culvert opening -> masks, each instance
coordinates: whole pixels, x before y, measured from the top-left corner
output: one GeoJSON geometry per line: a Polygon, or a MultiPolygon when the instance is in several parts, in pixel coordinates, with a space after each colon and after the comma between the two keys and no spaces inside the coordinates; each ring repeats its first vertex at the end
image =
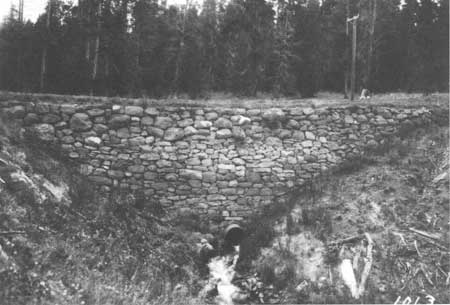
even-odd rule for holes
{"type": "Polygon", "coordinates": [[[244,230],[237,224],[231,224],[225,229],[224,236],[224,240],[227,245],[232,246],[236,246],[240,245],[240,244],[244,238],[244,230]]]}

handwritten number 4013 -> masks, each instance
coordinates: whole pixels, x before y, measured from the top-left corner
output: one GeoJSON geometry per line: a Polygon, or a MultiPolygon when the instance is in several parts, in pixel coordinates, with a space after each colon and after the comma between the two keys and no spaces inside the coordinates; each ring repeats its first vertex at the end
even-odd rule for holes
{"type": "Polygon", "coordinates": [[[414,303],[412,303],[412,298],[408,296],[401,302],[402,297],[400,296],[399,296],[394,304],[395,305],[407,305],[414,304],[412,305],[421,304],[434,304],[435,299],[434,297],[430,295],[426,295],[425,298],[427,301],[427,303],[424,303],[420,302],[421,297],[417,297],[414,303]]]}

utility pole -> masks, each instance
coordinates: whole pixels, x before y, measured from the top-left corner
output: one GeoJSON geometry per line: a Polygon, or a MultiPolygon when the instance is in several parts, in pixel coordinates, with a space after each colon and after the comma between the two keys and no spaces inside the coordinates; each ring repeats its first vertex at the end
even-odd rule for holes
{"type": "Polygon", "coordinates": [[[19,22],[22,23],[24,22],[24,16],[23,18],[24,14],[23,16],[24,10],[24,0],[19,0],[19,22]]]}
{"type": "MultiPolygon", "coordinates": [[[[344,57],[345,55],[345,61],[344,82],[344,98],[346,99],[348,98],[348,94],[349,88],[348,89],[349,77],[349,66],[347,60],[348,60],[350,51],[349,50],[349,44],[348,46],[349,40],[349,26],[347,21],[346,24],[346,35],[345,48],[345,52],[344,57]]],[[[350,0],[346,0],[346,20],[348,20],[350,16],[350,0]]]]}
{"type": "Polygon", "coordinates": [[[359,17],[359,14],[349,19],[347,19],[347,23],[351,22],[353,27],[352,44],[352,55],[351,76],[351,87],[350,98],[352,102],[354,99],[355,84],[356,64],[356,55],[357,27],[357,21],[359,17]]]}

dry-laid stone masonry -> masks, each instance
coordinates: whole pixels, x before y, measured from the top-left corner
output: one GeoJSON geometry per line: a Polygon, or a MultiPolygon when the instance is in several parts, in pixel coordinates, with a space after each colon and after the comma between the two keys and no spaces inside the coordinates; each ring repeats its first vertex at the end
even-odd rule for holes
{"type": "Polygon", "coordinates": [[[366,106],[355,106],[317,109],[313,108],[269,109],[229,109],[225,108],[156,106],[144,101],[132,101],[127,104],[110,102],[82,103],[48,102],[44,100],[35,102],[12,101],[1,101],[2,112],[17,120],[43,142],[58,144],[67,156],[75,161],[80,172],[105,191],[117,188],[142,191],[150,198],[172,211],[193,211],[204,216],[229,221],[241,220],[274,200],[282,200],[292,189],[347,159],[361,154],[366,148],[375,147],[383,143],[386,136],[432,122],[432,113],[426,108],[406,109],[366,106]]]}

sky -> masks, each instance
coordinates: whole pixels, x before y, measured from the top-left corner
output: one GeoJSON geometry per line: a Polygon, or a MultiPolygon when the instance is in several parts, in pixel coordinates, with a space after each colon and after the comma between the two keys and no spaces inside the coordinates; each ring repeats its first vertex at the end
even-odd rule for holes
{"type": "MultiPolygon", "coordinates": [[[[27,20],[36,21],[37,17],[44,12],[44,9],[48,0],[24,0],[24,19],[27,20]]],[[[8,15],[12,4],[15,4],[17,8],[20,0],[0,0],[0,24],[4,17],[8,15]]],[[[168,0],[168,4],[184,4],[187,0],[168,0]]],[[[404,0],[401,0],[401,3],[404,3],[404,0]]]]}
{"type": "MultiPolygon", "coordinates": [[[[31,19],[29,20],[35,21],[39,14],[41,14],[44,10],[47,0],[24,0],[24,19],[26,20],[31,19]]],[[[0,0],[0,20],[4,20],[2,19],[9,14],[10,10],[12,4],[15,4],[17,8],[20,0],[0,0]]]]}
{"type": "MultiPolygon", "coordinates": [[[[24,19],[27,20],[35,21],[39,15],[43,13],[48,0],[24,0],[24,19]]],[[[16,5],[17,8],[20,0],[0,0],[0,24],[3,18],[9,14],[10,10],[12,4],[16,5]]],[[[186,0],[168,0],[168,4],[184,4],[186,0]]]]}

